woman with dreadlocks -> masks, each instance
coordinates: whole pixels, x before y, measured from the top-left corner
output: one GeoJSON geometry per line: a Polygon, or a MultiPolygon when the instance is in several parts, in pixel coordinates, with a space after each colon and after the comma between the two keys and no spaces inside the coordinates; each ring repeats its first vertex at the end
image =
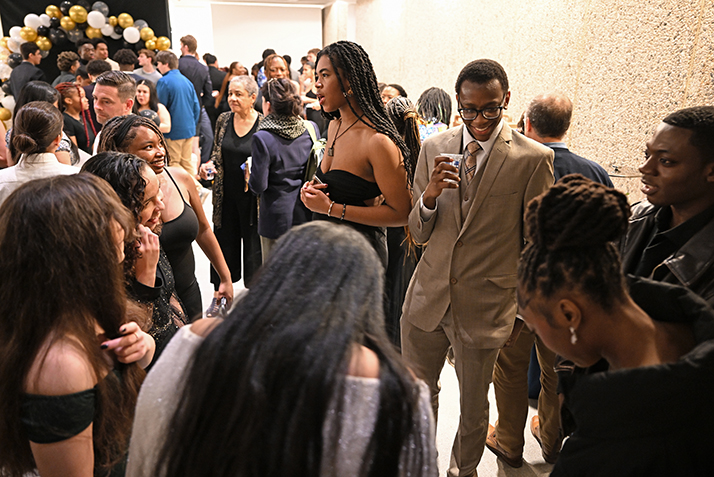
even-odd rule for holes
{"type": "Polygon", "coordinates": [[[329,124],[325,154],[314,180],[305,184],[301,191],[301,200],[314,214],[314,218],[348,223],[366,236],[378,253],[383,264],[387,265],[386,228],[406,225],[411,206],[410,187],[413,175],[409,152],[404,141],[389,118],[379,94],[375,73],[368,56],[361,46],[348,41],[340,41],[327,46],[318,54],[316,87],[318,99],[327,118],[332,120],[329,124]]]}
{"type": "Polygon", "coordinates": [[[419,125],[419,130],[420,136],[422,143],[427,137],[447,129],[450,122],[452,107],[452,103],[451,98],[447,92],[440,88],[436,87],[431,87],[424,91],[420,96],[416,104],[416,109],[420,116],[424,119],[425,123],[419,125]]]}
{"type": "MultiPolygon", "coordinates": [[[[400,329],[399,322],[406,291],[421,253],[416,247],[409,233],[408,227],[387,227],[388,262],[385,279],[385,296],[386,300],[385,319],[388,335],[395,345],[400,346],[400,329]]],[[[386,105],[386,109],[390,118],[394,123],[398,132],[404,139],[409,150],[410,166],[413,171],[421,149],[421,143],[419,133],[419,127],[423,121],[420,117],[410,100],[402,96],[397,96],[389,101],[386,105]]]]}
{"type": "Polygon", "coordinates": [[[566,404],[574,418],[576,429],[564,445],[551,476],[576,475],[602,476],[621,475],[704,475],[709,472],[714,414],[710,399],[714,392],[714,314],[704,301],[685,288],[632,277],[627,285],[621,273],[620,258],[614,243],[627,229],[630,212],[626,195],[577,175],[565,177],[547,192],[530,202],[526,214],[528,244],[524,249],[518,271],[518,305],[524,321],[554,351],[573,362],[576,366],[572,372],[560,376],[566,404]]]}
{"type": "Polygon", "coordinates": [[[192,245],[195,240],[204,252],[220,277],[220,285],[214,296],[219,299],[225,297],[229,306],[233,297],[233,288],[230,271],[218,242],[206,217],[192,177],[180,167],[166,167],[169,157],[163,136],[155,122],[145,117],[132,114],[113,118],[107,122],[102,130],[98,151],[117,151],[133,154],[146,161],[155,174],[159,177],[165,208],[161,213],[163,226],[160,238],[162,247],[173,271],[176,292],[186,309],[189,321],[196,319],[202,312],[202,301],[199,286],[195,276],[195,263],[192,245]]]}

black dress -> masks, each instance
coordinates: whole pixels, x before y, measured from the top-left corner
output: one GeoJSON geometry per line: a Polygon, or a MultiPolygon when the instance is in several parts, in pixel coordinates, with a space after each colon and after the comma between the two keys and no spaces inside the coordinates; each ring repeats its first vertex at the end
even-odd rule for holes
{"type": "Polygon", "coordinates": [[[172,220],[164,223],[160,237],[161,244],[171,266],[176,284],[176,292],[185,308],[189,322],[202,315],[202,303],[200,289],[195,276],[195,260],[192,245],[196,238],[199,231],[199,222],[193,209],[184,199],[178,186],[167,169],[166,173],[178,191],[184,206],[180,215],[172,220]]]}
{"type": "MultiPolygon", "coordinates": [[[[376,183],[368,181],[347,171],[334,169],[324,173],[319,167],[316,174],[319,179],[329,186],[322,191],[330,194],[330,199],[339,204],[345,204],[349,206],[366,207],[365,202],[381,195],[381,191],[376,183]]],[[[385,227],[374,227],[337,218],[315,213],[312,220],[328,220],[333,222],[347,224],[363,234],[374,248],[386,269],[387,263],[387,252],[386,231],[385,227]]]]}
{"type": "Polygon", "coordinates": [[[92,129],[91,125],[87,125],[85,130],[85,123],[81,120],[77,120],[66,113],[63,113],[64,121],[64,132],[70,137],[75,137],[78,148],[90,154],[93,154],[93,143],[95,139],[95,135],[92,129]]]}
{"type": "MultiPolygon", "coordinates": [[[[246,287],[250,285],[254,275],[262,264],[261,246],[257,228],[257,198],[247,189],[243,166],[252,153],[252,135],[257,131],[260,120],[259,115],[250,131],[241,137],[235,132],[233,121],[234,114],[230,113],[223,124],[226,131],[217,131],[217,142],[222,132],[222,141],[215,146],[220,148],[220,162],[214,160],[216,167],[222,167],[223,180],[220,227],[214,227],[214,233],[218,241],[232,276],[232,281],[236,282],[242,278],[246,287]]],[[[209,274],[216,290],[220,284],[220,277],[212,266],[209,274]]]]}

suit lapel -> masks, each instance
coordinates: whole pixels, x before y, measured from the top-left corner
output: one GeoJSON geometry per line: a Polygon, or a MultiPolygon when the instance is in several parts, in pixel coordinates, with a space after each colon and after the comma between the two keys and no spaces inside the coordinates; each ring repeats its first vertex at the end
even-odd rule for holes
{"type": "Polygon", "coordinates": [[[511,135],[511,131],[508,125],[504,124],[501,132],[495,142],[486,162],[482,178],[478,187],[471,206],[462,228],[461,233],[468,227],[487,196],[501,169],[510,150],[511,135]]]}
{"type": "MultiPolygon", "coordinates": [[[[454,154],[458,154],[462,152],[463,132],[463,125],[458,128],[458,133],[453,135],[448,141],[446,145],[446,150],[440,151],[438,153],[445,152],[454,154]]],[[[454,193],[448,194],[451,199],[449,206],[453,210],[455,222],[460,225],[462,220],[461,214],[460,193],[459,189],[447,189],[454,193]]],[[[463,160],[460,167],[464,167],[463,160]]]]}

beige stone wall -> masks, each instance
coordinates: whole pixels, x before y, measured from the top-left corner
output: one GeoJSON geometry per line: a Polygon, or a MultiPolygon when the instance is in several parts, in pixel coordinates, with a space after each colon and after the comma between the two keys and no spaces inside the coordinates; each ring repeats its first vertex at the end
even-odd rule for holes
{"type": "MultiPolygon", "coordinates": [[[[575,104],[573,122],[567,140],[572,150],[601,164],[610,174],[636,175],[644,145],[656,125],[668,112],[691,105],[714,104],[714,0],[504,0],[487,2],[482,0],[358,0],[355,9],[356,39],[369,53],[380,81],[402,83],[414,102],[427,87],[438,86],[453,94],[455,78],[463,65],[474,59],[488,57],[499,61],[508,73],[512,93],[509,114],[517,120],[529,100],[537,94],[551,90],[560,90],[569,95],[575,104]]],[[[639,179],[635,178],[612,178],[616,186],[629,193],[632,200],[641,199],[639,179]]]]}

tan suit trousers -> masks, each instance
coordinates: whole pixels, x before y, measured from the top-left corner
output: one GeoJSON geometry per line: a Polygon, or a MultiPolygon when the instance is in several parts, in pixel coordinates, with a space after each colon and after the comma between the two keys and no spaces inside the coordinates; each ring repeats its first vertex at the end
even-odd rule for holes
{"type": "Polygon", "coordinates": [[[488,427],[489,410],[488,391],[493,373],[494,363],[498,354],[498,349],[477,349],[465,347],[453,322],[450,306],[443,319],[434,331],[428,332],[421,330],[402,318],[401,324],[402,354],[429,386],[435,419],[438,411],[439,378],[449,347],[453,347],[456,374],[459,382],[460,396],[460,422],[453,446],[450,465],[447,475],[451,477],[461,477],[474,475],[483,453],[488,427]]]}
{"type": "Polygon", "coordinates": [[[499,418],[496,430],[496,436],[500,446],[513,455],[521,455],[524,447],[524,432],[528,411],[528,371],[532,346],[535,342],[538,359],[541,369],[541,389],[538,401],[538,413],[540,424],[541,439],[544,451],[549,454],[555,453],[553,449],[561,444],[560,431],[559,404],[556,392],[557,378],[554,368],[555,353],[548,349],[537,335],[524,326],[513,346],[500,351],[494,370],[493,378],[494,388],[499,418]]]}
{"type": "Polygon", "coordinates": [[[169,166],[179,166],[185,169],[191,177],[195,177],[197,172],[197,166],[193,164],[192,157],[192,146],[193,138],[189,138],[185,139],[177,140],[166,139],[166,143],[170,158],[169,166]]]}

